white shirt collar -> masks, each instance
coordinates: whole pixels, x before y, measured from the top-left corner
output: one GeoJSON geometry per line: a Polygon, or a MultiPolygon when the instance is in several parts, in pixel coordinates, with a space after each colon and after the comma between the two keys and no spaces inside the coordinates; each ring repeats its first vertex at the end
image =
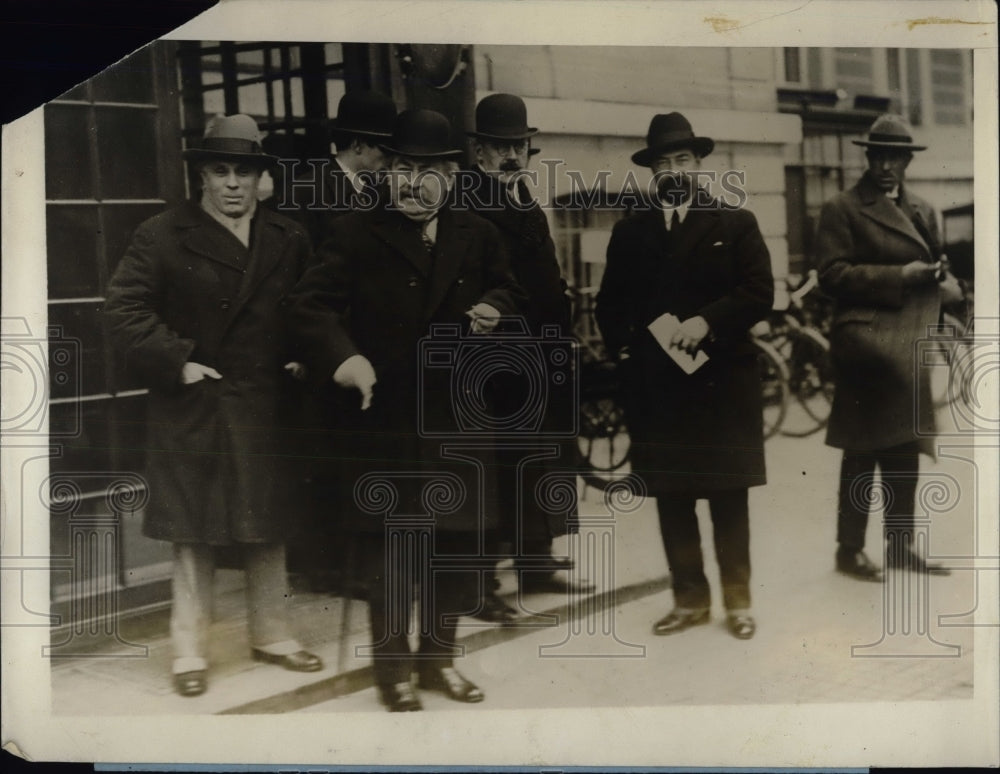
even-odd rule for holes
{"type": "Polygon", "coordinates": [[[689,206],[689,202],[686,200],[677,206],[672,208],[664,206],[663,209],[663,214],[667,230],[669,231],[673,212],[676,211],[678,215],[679,222],[683,223],[688,212],[689,206]]]}

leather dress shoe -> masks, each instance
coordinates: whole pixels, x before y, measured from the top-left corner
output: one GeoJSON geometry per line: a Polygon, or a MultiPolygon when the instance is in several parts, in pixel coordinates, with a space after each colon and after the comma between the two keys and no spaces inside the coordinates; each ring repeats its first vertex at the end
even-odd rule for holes
{"type": "Polygon", "coordinates": [[[382,702],[389,712],[404,712],[419,711],[423,709],[422,705],[412,685],[409,681],[379,686],[380,697],[382,702]]]}
{"type": "Polygon", "coordinates": [[[483,597],[481,608],[472,616],[478,619],[504,625],[511,625],[517,620],[518,614],[516,610],[505,603],[499,596],[494,593],[488,593],[483,597]]]}
{"type": "Polygon", "coordinates": [[[577,582],[557,574],[544,574],[530,571],[524,573],[521,577],[519,585],[521,591],[525,593],[588,594],[592,593],[597,589],[594,584],[587,582],[577,582]]]}
{"type": "Polygon", "coordinates": [[[874,582],[882,582],[884,577],[882,569],[873,563],[862,550],[848,552],[838,551],[836,555],[836,568],[838,572],[858,580],[874,582]]]}
{"type": "Polygon", "coordinates": [[[440,691],[453,700],[468,703],[479,703],[485,698],[482,690],[462,675],[453,667],[427,668],[419,672],[419,686],[426,689],[440,691]]]}
{"type": "Polygon", "coordinates": [[[754,618],[747,614],[738,614],[727,616],[727,627],[732,635],[739,639],[748,640],[754,636],[756,629],[756,624],[754,618]]]}
{"type": "Polygon", "coordinates": [[[708,623],[710,618],[710,613],[709,609],[688,611],[679,611],[675,609],[654,624],[653,633],[657,635],[668,635],[681,632],[691,627],[708,623]]]}
{"type": "Polygon", "coordinates": [[[319,657],[304,650],[300,650],[289,654],[272,654],[255,648],[251,650],[253,660],[278,665],[288,670],[300,672],[315,672],[323,669],[323,662],[319,657]]]}
{"type": "Polygon", "coordinates": [[[902,551],[888,550],[887,555],[887,564],[891,567],[899,569],[906,569],[915,572],[941,576],[947,576],[951,575],[951,570],[938,563],[928,562],[911,550],[902,551]]]}
{"type": "Polygon", "coordinates": [[[207,690],[207,679],[205,670],[194,670],[173,675],[173,682],[175,690],[182,696],[189,697],[201,695],[207,690]]]}

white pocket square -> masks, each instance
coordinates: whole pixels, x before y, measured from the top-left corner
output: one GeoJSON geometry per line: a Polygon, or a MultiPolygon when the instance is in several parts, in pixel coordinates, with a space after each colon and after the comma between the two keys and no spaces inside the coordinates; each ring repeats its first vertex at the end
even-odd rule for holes
{"type": "Polygon", "coordinates": [[[712,246],[722,246],[724,243],[721,241],[716,241],[718,242],[714,242],[712,246]]]}

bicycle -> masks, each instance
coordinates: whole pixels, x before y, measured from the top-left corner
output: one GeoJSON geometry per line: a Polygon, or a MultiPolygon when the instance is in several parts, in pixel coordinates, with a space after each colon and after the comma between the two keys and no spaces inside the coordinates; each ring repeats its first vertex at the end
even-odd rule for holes
{"type": "Polygon", "coordinates": [[[787,383],[786,404],[774,431],[790,437],[807,437],[826,427],[832,405],[834,380],[829,341],[821,329],[830,323],[826,308],[821,312],[814,306],[807,306],[805,299],[818,285],[818,273],[811,269],[806,279],[800,286],[790,292],[788,309],[777,311],[752,329],[757,342],[769,344],[784,364],[787,383]]]}

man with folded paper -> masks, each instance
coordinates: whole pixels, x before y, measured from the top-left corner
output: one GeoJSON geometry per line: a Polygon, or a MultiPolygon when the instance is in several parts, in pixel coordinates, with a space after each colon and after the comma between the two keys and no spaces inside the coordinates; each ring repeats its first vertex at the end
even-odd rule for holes
{"type": "Polygon", "coordinates": [[[774,296],[769,254],[753,213],[714,199],[693,174],[714,147],[713,139],[696,136],[686,118],[677,112],[653,117],[647,136],[647,147],[632,155],[634,163],[652,168],[655,194],[650,207],[619,222],[613,230],[595,315],[609,352],[620,361],[633,468],[657,502],[662,537],[672,578],[675,607],[653,626],[655,635],[674,634],[710,620],[711,599],[704,569],[695,505],[698,499],[708,499],[729,632],[739,639],[750,639],[757,626],[751,614],[748,506],[748,487],[765,484],[761,387],[749,329],[769,312],[774,296]]]}

